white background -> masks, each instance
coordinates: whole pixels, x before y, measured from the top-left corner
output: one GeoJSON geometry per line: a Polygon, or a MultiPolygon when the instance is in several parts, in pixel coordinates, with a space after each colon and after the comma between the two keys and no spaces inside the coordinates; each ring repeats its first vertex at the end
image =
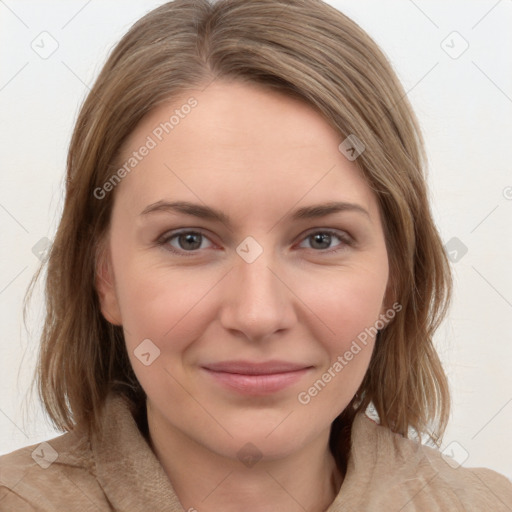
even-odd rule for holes
{"type": "MultiPolygon", "coordinates": [[[[436,343],[450,380],[453,400],[452,417],[442,445],[467,467],[490,467],[512,478],[512,443],[509,438],[512,422],[512,280],[512,165],[512,30],[512,1],[419,1],[345,0],[329,2],[359,23],[383,48],[401,79],[423,127],[430,161],[429,184],[434,215],[444,243],[455,237],[467,247],[467,253],[452,265],[455,278],[455,300],[449,316],[436,336],[436,343]],[[457,31],[470,45],[457,59],[449,56],[443,46],[454,55],[464,47],[453,31],[457,31]]],[[[163,1],[29,1],[1,0],[0,5],[0,103],[1,113],[0,236],[0,323],[2,330],[0,351],[0,454],[58,436],[44,416],[36,394],[32,398],[27,392],[35,366],[43,310],[41,285],[37,290],[26,332],[22,323],[22,297],[39,261],[31,250],[42,237],[52,240],[62,208],[66,153],[77,111],[110,50],[133,22],[163,1]],[[44,60],[33,49],[45,30],[59,43],[55,52],[44,60]]]]}

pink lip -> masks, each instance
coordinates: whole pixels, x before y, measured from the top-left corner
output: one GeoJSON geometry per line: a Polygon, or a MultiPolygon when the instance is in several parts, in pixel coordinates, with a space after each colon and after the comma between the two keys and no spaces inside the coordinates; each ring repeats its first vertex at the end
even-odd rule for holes
{"type": "Polygon", "coordinates": [[[245,394],[256,396],[264,395],[276,392],[285,388],[295,383],[305,375],[312,367],[299,364],[277,361],[271,361],[263,363],[252,363],[244,361],[232,361],[212,364],[201,368],[222,385],[238,392],[245,394]]]}

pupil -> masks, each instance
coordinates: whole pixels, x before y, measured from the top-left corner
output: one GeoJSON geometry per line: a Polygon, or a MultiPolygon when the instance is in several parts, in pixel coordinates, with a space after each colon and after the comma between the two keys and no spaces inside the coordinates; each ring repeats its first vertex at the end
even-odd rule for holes
{"type": "Polygon", "coordinates": [[[202,235],[196,234],[185,234],[187,235],[183,235],[179,238],[182,240],[185,240],[185,248],[192,249],[196,249],[200,247],[200,241],[198,244],[197,239],[194,245],[194,238],[197,238],[202,235]],[[189,247],[191,246],[188,244],[192,244],[193,247],[189,247]]]}
{"type": "MultiPolygon", "coordinates": [[[[326,243],[328,248],[329,244],[330,235],[326,233],[320,233],[322,234],[313,235],[315,242],[315,244],[318,240],[320,244],[324,243],[325,245],[326,243]]],[[[323,248],[327,248],[325,247],[320,247],[323,248]]]]}

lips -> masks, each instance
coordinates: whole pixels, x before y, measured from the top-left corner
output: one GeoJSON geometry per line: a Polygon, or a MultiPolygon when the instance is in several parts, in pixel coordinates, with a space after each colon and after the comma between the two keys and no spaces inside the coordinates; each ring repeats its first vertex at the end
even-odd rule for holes
{"type": "Polygon", "coordinates": [[[231,361],[208,364],[201,369],[217,384],[233,392],[254,396],[262,396],[280,391],[296,383],[311,370],[312,366],[296,363],[275,360],[265,362],[231,361]]]}
{"type": "Polygon", "coordinates": [[[239,360],[234,361],[228,361],[208,364],[203,367],[211,371],[247,375],[264,375],[285,373],[300,370],[311,367],[311,365],[275,360],[263,362],[255,362],[239,360]]]}

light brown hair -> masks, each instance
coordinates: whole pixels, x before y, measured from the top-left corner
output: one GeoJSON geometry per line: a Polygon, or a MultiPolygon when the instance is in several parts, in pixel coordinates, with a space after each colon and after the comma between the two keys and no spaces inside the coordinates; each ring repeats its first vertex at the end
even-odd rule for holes
{"type": "Polygon", "coordinates": [[[29,286],[29,294],[43,267],[47,264],[45,295],[46,312],[37,370],[38,393],[51,420],[59,430],[71,430],[76,422],[83,422],[94,430],[99,429],[98,415],[111,388],[127,395],[136,411],[144,407],[145,394],[134,375],[126,350],[122,327],[112,325],[102,316],[95,284],[96,267],[112,211],[115,189],[100,201],[93,193],[117,170],[119,149],[143,117],[156,107],[193,87],[205,87],[214,80],[246,81],[293,95],[313,106],[340,135],[340,140],[354,133],[367,148],[355,161],[377,198],[383,223],[390,267],[390,285],[386,303],[400,302],[402,310],[378,335],[369,367],[356,397],[332,425],[330,445],[340,467],[346,468],[347,437],[354,414],[373,404],[382,424],[407,437],[411,430],[439,439],[446,428],[450,407],[447,379],[433,344],[433,335],[448,310],[452,287],[450,267],[430,210],[426,180],[427,159],[420,129],[403,88],[384,54],[370,37],[350,18],[319,0],[221,0],[210,4],[207,0],[177,0],[158,7],[136,22],[113,50],[81,108],[69,148],[64,209],[51,250],[29,286]]]}

